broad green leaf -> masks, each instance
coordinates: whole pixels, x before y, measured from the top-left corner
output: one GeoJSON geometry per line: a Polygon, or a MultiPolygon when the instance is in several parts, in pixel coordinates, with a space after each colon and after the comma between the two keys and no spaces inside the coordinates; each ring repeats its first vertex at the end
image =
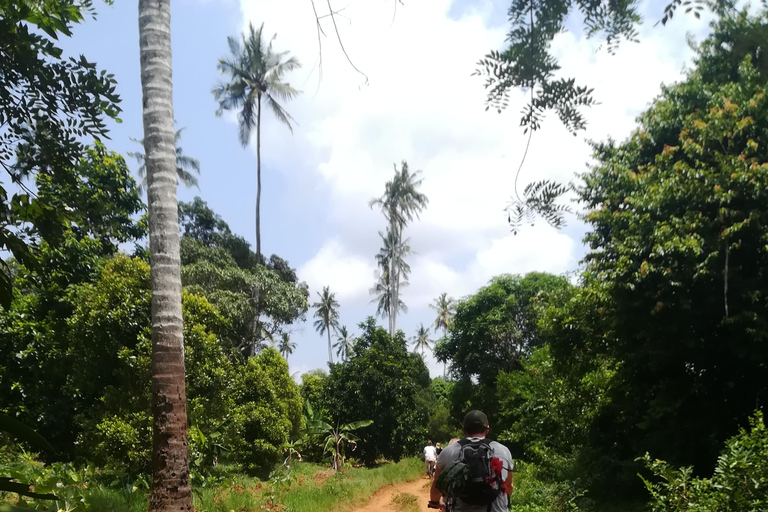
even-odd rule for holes
{"type": "Polygon", "coordinates": [[[40,435],[34,429],[3,413],[0,413],[0,430],[4,431],[8,433],[17,440],[26,442],[32,446],[52,453],[56,453],[55,449],[40,435]]]}

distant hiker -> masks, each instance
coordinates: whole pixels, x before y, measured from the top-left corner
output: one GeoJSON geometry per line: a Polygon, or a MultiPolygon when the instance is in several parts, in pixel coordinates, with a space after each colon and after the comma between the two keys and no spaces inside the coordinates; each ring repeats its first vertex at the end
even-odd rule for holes
{"type": "Polygon", "coordinates": [[[437,454],[438,458],[442,451],[441,445],[439,442],[435,444],[436,456],[437,454]]]}
{"type": "Polygon", "coordinates": [[[490,428],[487,416],[480,411],[474,410],[466,414],[463,423],[463,431],[465,438],[450,444],[443,449],[437,461],[435,477],[432,484],[428,508],[446,510],[446,504],[441,501],[441,497],[446,497],[450,512],[506,512],[509,508],[509,496],[513,490],[513,463],[510,451],[499,443],[486,439],[490,428]]]}
{"type": "Polygon", "coordinates": [[[436,463],[437,457],[436,448],[432,444],[431,439],[423,450],[425,460],[426,472],[428,477],[432,477],[432,471],[436,463]]]}

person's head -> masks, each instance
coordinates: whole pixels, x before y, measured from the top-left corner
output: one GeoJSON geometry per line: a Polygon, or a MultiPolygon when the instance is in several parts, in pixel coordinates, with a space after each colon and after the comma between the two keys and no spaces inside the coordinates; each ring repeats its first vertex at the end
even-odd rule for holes
{"type": "Polygon", "coordinates": [[[440,446],[441,446],[439,442],[435,444],[436,448],[440,448],[440,446]]]}
{"type": "Polygon", "coordinates": [[[432,445],[432,441],[430,440],[429,439],[427,445],[430,446],[432,445]]]}
{"type": "Polygon", "coordinates": [[[481,437],[485,437],[489,430],[489,423],[486,415],[478,410],[471,410],[466,415],[463,421],[463,431],[465,436],[481,437]]]}

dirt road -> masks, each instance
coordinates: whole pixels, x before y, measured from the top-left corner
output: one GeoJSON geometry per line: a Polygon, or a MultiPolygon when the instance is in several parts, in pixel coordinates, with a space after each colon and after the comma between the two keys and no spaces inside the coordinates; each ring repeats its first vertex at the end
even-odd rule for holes
{"type": "Polygon", "coordinates": [[[399,493],[409,494],[417,497],[420,512],[430,512],[427,503],[429,499],[429,490],[431,482],[427,477],[423,477],[415,481],[389,485],[378,490],[374,494],[366,505],[353,511],[356,512],[397,512],[398,510],[392,503],[392,497],[399,493]]]}

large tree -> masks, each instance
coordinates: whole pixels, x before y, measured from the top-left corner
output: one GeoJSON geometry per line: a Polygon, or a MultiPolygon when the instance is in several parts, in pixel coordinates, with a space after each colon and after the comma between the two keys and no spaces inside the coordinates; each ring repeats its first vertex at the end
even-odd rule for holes
{"type": "Polygon", "coordinates": [[[0,409],[11,411],[22,421],[33,426],[61,453],[72,453],[77,437],[76,396],[63,391],[72,376],[67,358],[72,341],[68,323],[73,312],[72,295],[74,287],[92,281],[106,258],[111,258],[117,253],[119,245],[134,242],[145,236],[144,225],[133,220],[144,208],[129,169],[122,157],[98,143],[88,149],[75,170],[80,177],[77,181],[62,183],[47,174],[37,173],[35,181],[38,198],[57,209],[69,205],[78,205],[84,210],[81,221],[63,234],[62,241],[55,246],[42,242],[34,266],[28,267],[12,261],[6,261],[14,269],[13,300],[8,310],[0,310],[0,353],[18,355],[0,362],[0,409]]]}
{"type": "Polygon", "coordinates": [[[459,416],[469,408],[480,408],[490,415],[494,415],[499,406],[493,398],[497,377],[500,372],[520,369],[522,358],[544,342],[537,332],[537,323],[549,306],[562,303],[567,299],[571,287],[565,278],[543,273],[530,273],[525,276],[505,275],[492,279],[489,285],[481,289],[473,296],[459,302],[445,341],[436,347],[435,354],[439,361],[449,361],[453,372],[458,380],[453,393],[453,413],[459,416]]]}
{"type": "Polygon", "coordinates": [[[649,450],[654,457],[708,469],[723,443],[763,400],[768,364],[764,343],[768,329],[765,232],[768,225],[768,136],[768,114],[766,76],[752,64],[752,56],[762,54],[765,38],[741,39],[755,27],[767,27],[765,11],[755,18],[739,12],[719,21],[696,55],[696,67],[683,83],[664,88],[660,98],[640,117],[638,128],[625,143],[606,142],[595,145],[596,165],[585,176],[580,195],[588,209],[590,253],[586,257],[589,272],[596,277],[608,299],[603,315],[611,319],[612,335],[587,346],[592,350],[603,349],[620,364],[612,388],[613,408],[604,414],[605,449],[637,456],[649,450]]]}
{"type": "Polygon", "coordinates": [[[147,170],[152,303],[152,362],[153,474],[150,510],[160,512],[192,510],[187,433],[187,422],[180,265],[175,141],[173,103],[170,20],[170,0],[140,0],[138,12],[145,157],[147,170]]]}
{"type": "MultiPolygon", "coordinates": [[[[56,43],[60,36],[71,36],[74,25],[80,23],[92,10],[91,1],[67,0],[3,0],[0,5],[0,168],[7,176],[0,185],[0,251],[11,253],[17,261],[30,266],[35,266],[35,251],[41,239],[53,245],[63,242],[63,235],[72,224],[81,226],[88,221],[81,218],[82,211],[77,204],[50,205],[43,201],[28,184],[37,175],[44,175],[62,185],[75,186],[80,178],[76,169],[78,161],[85,153],[85,147],[93,139],[105,138],[108,132],[104,118],[116,118],[120,111],[114,76],[99,70],[83,56],[68,58],[56,43]],[[8,182],[15,184],[10,190],[6,188],[8,182]]],[[[8,307],[12,299],[12,278],[9,266],[0,263],[0,305],[8,307]]]]}
{"type": "Polygon", "coordinates": [[[396,321],[398,312],[405,309],[405,305],[400,298],[400,288],[406,285],[410,268],[405,261],[405,257],[410,251],[408,240],[403,238],[403,231],[410,222],[419,217],[420,213],[428,205],[428,199],[425,194],[419,191],[423,179],[419,178],[420,170],[410,174],[407,163],[403,161],[399,171],[395,165],[395,176],[385,184],[385,191],[381,196],[370,201],[370,207],[379,206],[388,224],[386,233],[381,235],[383,246],[376,258],[381,278],[372,291],[379,294],[379,310],[383,304],[389,306],[386,312],[389,320],[389,328],[390,336],[394,336],[396,331],[396,321]],[[388,286],[388,290],[381,286],[388,286]]]}
{"type": "Polygon", "coordinates": [[[333,424],[342,424],[362,418],[374,418],[374,423],[362,432],[356,456],[367,462],[372,462],[380,456],[395,460],[413,454],[423,445],[428,417],[427,408],[419,407],[418,394],[430,384],[429,373],[420,356],[408,352],[405,338],[400,331],[393,340],[384,328],[377,326],[372,317],[359,325],[361,333],[353,350],[353,356],[344,364],[332,365],[330,374],[324,383],[323,400],[333,424]]]}
{"type": "Polygon", "coordinates": [[[311,305],[316,309],[314,316],[316,319],[313,326],[320,335],[327,334],[328,344],[329,364],[333,364],[333,357],[331,337],[331,331],[337,331],[339,326],[338,319],[339,317],[338,312],[339,304],[335,297],[335,293],[330,292],[329,286],[325,286],[321,292],[318,292],[319,301],[311,305]]]}
{"type": "Polygon", "coordinates": [[[285,74],[300,67],[299,61],[294,57],[289,57],[287,52],[276,52],[273,47],[274,36],[267,41],[263,33],[263,24],[257,29],[251,24],[247,33],[242,35],[242,43],[235,37],[228,37],[230,56],[219,60],[218,68],[221,73],[229,75],[229,82],[216,84],[212,93],[219,103],[217,115],[221,115],[225,110],[238,110],[239,130],[240,143],[245,147],[249,144],[253,129],[256,130],[257,172],[257,189],[255,213],[256,229],[256,256],[261,256],[260,208],[261,194],[261,136],[262,102],[271,110],[277,119],[292,131],[292,118],[279,102],[295,98],[300,93],[284,81],[285,74]]]}

